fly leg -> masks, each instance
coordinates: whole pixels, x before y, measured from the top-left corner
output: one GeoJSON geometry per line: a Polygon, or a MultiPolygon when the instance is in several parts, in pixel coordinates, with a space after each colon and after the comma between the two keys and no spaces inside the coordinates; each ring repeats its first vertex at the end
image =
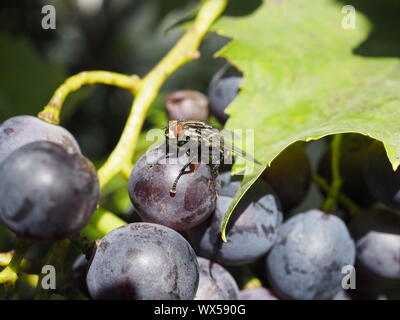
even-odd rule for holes
{"type": "Polygon", "coordinates": [[[191,173],[195,171],[198,166],[198,164],[193,164],[192,162],[193,160],[191,159],[190,161],[183,166],[180,170],[178,175],[174,181],[172,188],[170,190],[170,196],[173,197],[175,197],[177,184],[182,175],[186,173],[191,173]],[[185,171],[188,167],[190,168],[189,172],[185,172],[185,171]]]}

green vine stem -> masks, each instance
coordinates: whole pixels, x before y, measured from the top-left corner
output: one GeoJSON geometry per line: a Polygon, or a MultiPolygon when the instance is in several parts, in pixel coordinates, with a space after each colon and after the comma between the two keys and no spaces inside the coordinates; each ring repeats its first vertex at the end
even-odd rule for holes
{"type": "Polygon", "coordinates": [[[85,71],[72,76],[67,79],[54,93],[48,104],[44,108],[38,115],[39,118],[53,124],[59,124],[62,106],[67,96],[71,93],[79,89],[84,85],[89,85],[99,83],[117,86],[129,90],[134,94],[138,89],[140,84],[140,78],[135,75],[127,75],[105,71],[85,71]]]}
{"type": "MultiPolygon", "coordinates": [[[[142,79],[137,77],[104,71],[89,71],[80,73],[69,78],[56,90],[50,101],[38,115],[41,119],[54,124],[59,124],[62,105],[67,95],[84,85],[89,84],[100,83],[118,86],[127,89],[136,95],[132,105],[130,113],[120,139],[115,148],[98,172],[101,189],[117,174],[121,173],[127,180],[132,168],[131,160],[134,154],[139,135],[145,119],[146,114],[164,82],[180,67],[189,62],[196,59],[200,56],[198,49],[202,40],[215,20],[221,15],[225,8],[228,0],[202,0],[201,6],[193,23],[175,45],[157,65],[142,79]]],[[[93,239],[99,235],[94,229],[97,228],[100,233],[104,235],[116,227],[126,223],[110,212],[101,212],[95,213],[90,225],[83,230],[83,235],[93,239]]]]}
{"type": "Polygon", "coordinates": [[[0,253],[0,266],[3,267],[7,267],[10,262],[14,254],[14,251],[10,251],[8,252],[4,252],[0,253]]]}
{"type": "Polygon", "coordinates": [[[128,163],[130,164],[126,164],[121,170],[121,173],[124,178],[128,181],[132,170],[133,168],[132,164],[128,163]]]}
{"type": "Polygon", "coordinates": [[[333,137],[331,144],[331,162],[332,182],[325,202],[323,205],[322,210],[327,213],[332,212],[337,209],[337,202],[338,196],[340,192],[342,181],[340,171],[340,155],[341,151],[340,150],[342,139],[342,135],[338,134],[333,137]]]}
{"type": "Polygon", "coordinates": [[[39,275],[37,274],[28,274],[30,273],[21,272],[21,274],[20,279],[30,286],[30,287],[35,288],[37,285],[39,279],[39,275]]]}
{"type": "MultiPolygon", "coordinates": [[[[20,270],[27,272],[35,272],[38,268],[38,266],[36,262],[26,259],[22,259],[21,263],[20,264],[20,270]]],[[[15,251],[8,251],[10,252],[6,252],[0,253],[0,267],[7,267],[10,263],[15,251]]]]}
{"type": "MultiPolygon", "coordinates": [[[[80,235],[92,241],[102,238],[102,237],[104,234],[98,230],[93,226],[90,223],[87,225],[81,230],[80,235]]],[[[119,219],[117,218],[119,217],[115,216],[116,219],[119,219]]]]}
{"type": "MultiPolygon", "coordinates": [[[[360,210],[360,209],[357,204],[345,195],[341,193],[339,193],[337,197],[337,200],[345,206],[347,210],[350,214],[357,214],[360,210]]],[[[312,176],[313,181],[319,185],[324,191],[328,192],[330,191],[330,187],[328,182],[327,181],[327,180],[315,173],[313,173],[312,176]]]]}
{"type": "MultiPolygon", "coordinates": [[[[61,241],[54,243],[48,254],[45,259],[45,265],[53,265],[56,269],[57,274],[56,289],[58,293],[59,287],[62,283],[63,278],[64,264],[66,257],[68,249],[71,243],[69,239],[66,239],[61,241]]],[[[50,289],[45,291],[42,287],[42,280],[44,276],[41,272],[38,280],[36,290],[34,297],[35,300],[39,300],[49,298],[50,294],[55,293],[50,289]]]]}
{"type": "Polygon", "coordinates": [[[91,256],[95,245],[95,240],[91,240],[86,237],[80,235],[76,235],[76,236],[70,238],[71,244],[78,248],[88,259],[88,261],[91,256]]]}
{"type": "Polygon", "coordinates": [[[99,208],[93,215],[90,222],[90,226],[96,229],[97,231],[101,236],[100,238],[102,237],[111,231],[117,228],[127,224],[126,222],[111,212],[102,208],[99,208]]]}
{"type": "Polygon", "coordinates": [[[14,253],[9,263],[0,273],[0,283],[4,285],[6,291],[6,295],[11,296],[14,290],[15,284],[18,278],[20,270],[20,266],[24,256],[26,252],[30,245],[30,241],[25,240],[17,237],[16,244],[16,248],[14,253]]]}
{"type": "Polygon", "coordinates": [[[257,278],[251,270],[249,266],[243,266],[242,269],[242,276],[241,274],[242,280],[242,284],[243,282],[242,288],[243,290],[248,289],[253,289],[257,288],[262,287],[262,283],[259,278],[257,278]]]}
{"type": "Polygon", "coordinates": [[[253,277],[247,280],[247,281],[242,288],[243,290],[250,289],[254,289],[262,287],[262,283],[257,277],[253,277]]]}
{"type": "Polygon", "coordinates": [[[201,6],[193,24],[187,30],[177,43],[157,65],[142,79],[140,87],[133,102],[130,114],[120,139],[116,147],[99,171],[100,186],[103,187],[114,176],[130,164],[134,153],[138,138],[148,110],[158,93],[160,88],[167,78],[181,66],[199,57],[198,47],[212,24],[223,12],[227,4],[227,0],[203,0],[201,6]]]}

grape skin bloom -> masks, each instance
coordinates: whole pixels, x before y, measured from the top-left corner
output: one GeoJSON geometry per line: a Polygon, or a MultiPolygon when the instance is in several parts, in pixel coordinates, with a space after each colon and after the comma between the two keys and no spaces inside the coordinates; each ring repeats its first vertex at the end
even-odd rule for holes
{"type": "Polygon", "coordinates": [[[342,268],[347,265],[354,266],[355,256],[355,245],[345,225],[341,219],[331,214],[326,214],[319,210],[311,210],[304,213],[298,214],[286,221],[281,227],[277,242],[270,252],[266,259],[266,268],[269,281],[274,290],[282,299],[319,300],[330,299],[341,290],[341,282],[343,277],[342,268]]]}
{"type": "Polygon", "coordinates": [[[74,137],[65,129],[63,127],[47,123],[35,117],[26,115],[9,118],[9,119],[0,124],[0,163],[5,160],[5,158],[17,149],[29,143],[40,141],[49,141],[60,145],[64,147],[68,153],[72,154],[75,153],[80,153],[80,148],[74,137]]]}
{"type": "Polygon", "coordinates": [[[198,256],[199,270],[200,277],[199,280],[199,286],[196,295],[195,300],[238,300],[239,290],[235,280],[232,276],[227,270],[217,263],[207,259],[198,256]]]}
{"type": "Polygon", "coordinates": [[[195,296],[198,286],[199,276],[198,265],[195,253],[186,240],[177,232],[164,226],[148,223],[132,223],[114,230],[101,239],[90,265],[87,277],[87,285],[92,299],[125,299],[148,300],[192,300],[195,296]]]}
{"type": "Polygon", "coordinates": [[[6,226],[20,236],[35,240],[59,240],[69,237],[81,230],[89,221],[98,204],[100,191],[97,173],[91,162],[79,154],[70,154],[60,145],[49,142],[41,141],[31,143],[21,147],[8,156],[0,165],[0,213],[1,220],[6,226]]]}

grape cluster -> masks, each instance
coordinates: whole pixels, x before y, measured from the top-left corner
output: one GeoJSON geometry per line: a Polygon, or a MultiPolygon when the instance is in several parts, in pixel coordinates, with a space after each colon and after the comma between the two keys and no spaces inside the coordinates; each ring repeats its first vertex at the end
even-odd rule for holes
{"type": "MultiPolygon", "coordinates": [[[[108,233],[74,256],[76,260],[71,267],[71,283],[80,293],[91,299],[180,300],[265,300],[300,299],[347,300],[361,298],[375,299],[400,282],[400,182],[399,171],[393,171],[382,145],[368,138],[354,134],[344,134],[340,147],[338,163],[342,184],[336,195],[331,194],[333,179],[332,169],[334,150],[328,147],[331,138],[327,138],[319,160],[310,153],[305,142],[294,143],[281,152],[264,171],[237,204],[226,227],[226,243],[221,236],[221,227],[242,183],[243,176],[231,174],[230,166],[214,167],[202,160],[193,164],[190,153],[184,152],[174,159],[163,143],[152,147],[136,161],[128,179],[128,191],[132,206],[126,224],[108,233]],[[349,278],[350,288],[344,286],[344,276],[349,278]],[[354,275],[356,288],[351,284],[354,275]],[[322,203],[321,197],[329,200],[322,203]]],[[[76,240],[76,236],[89,222],[100,201],[99,181],[94,166],[82,154],[73,136],[62,127],[49,124],[29,115],[9,119],[0,125],[0,217],[2,224],[20,237],[37,241],[57,241],[68,238],[76,240]]],[[[195,91],[185,90],[172,93],[166,99],[166,112],[170,120],[207,120],[211,114],[223,124],[228,118],[225,110],[239,92],[243,76],[233,68],[224,67],[211,82],[208,97],[195,91]]],[[[172,133],[183,130],[177,121],[172,133]]]]}

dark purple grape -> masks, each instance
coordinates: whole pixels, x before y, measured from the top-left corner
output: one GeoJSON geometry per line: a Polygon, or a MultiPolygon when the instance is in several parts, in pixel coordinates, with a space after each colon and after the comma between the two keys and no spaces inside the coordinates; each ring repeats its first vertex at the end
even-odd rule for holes
{"type": "Polygon", "coordinates": [[[132,223],[114,230],[101,239],[91,262],[87,276],[87,283],[91,298],[97,299],[125,299],[148,300],[190,300],[194,298],[198,287],[199,277],[199,271],[196,256],[189,244],[180,234],[169,228],[160,225],[147,223],[132,223]]]}
{"type": "Polygon", "coordinates": [[[169,120],[190,120],[207,121],[209,114],[208,98],[200,92],[191,90],[180,90],[170,94],[166,97],[165,104],[169,120]]]}
{"type": "Polygon", "coordinates": [[[331,299],[334,300],[352,300],[351,296],[350,296],[346,290],[341,290],[331,299]]]}
{"type": "Polygon", "coordinates": [[[239,290],[235,280],[229,272],[220,265],[215,262],[209,260],[198,256],[199,272],[199,284],[195,299],[196,300],[234,300],[238,299],[239,290]]]}
{"type": "MultiPolygon", "coordinates": [[[[346,290],[350,296],[352,300],[379,300],[383,297],[382,292],[388,289],[392,285],[398,283],[392,279],[386,279],[377,276],[371,273],[358,262],[356,260],[356,274],[356,289],[346,290]]],[[[386,300],[384,297],[382,300],[386,300]]]]}
{"type": "Polygon", "coordinates": [[[288,147],[273,160],[271,166],[266,169],[262,176],[275,192],[280,200],[283,212],[289,212],[301,203],[301,202],[306,196],[310,187],[311,177],[311,167],[308,157],[304,151],[304,143],[298,142],[288,147]]]}
{"type": "Polygon", "coordinates": [[[374,142],[369,148],[365,158],[363,170],[364,178],[371,193],[377,200],[394,209],[400,209],[400,169],[393,171],[392,167],[383,146],[380,142],[374,142]]]}
{"type": "Polygon", "coordinates": [[[220,183],[221,187],[219,195],[233,198],[241,185],[241,180],[236,178],[238,177],[236,176],[232,176],[230,171],[227,171],[220,174],[220,183]]]}
{"type": "MultiPolygon", "coordinates": [[[[370,271],[358,260],[357,253],[357,246],[356,249],[356,262],[355,266],[356,284],[356,289],[347,290],[352,300],[379,300],[383,293],[398,285],[399,281],[395,279],[384,278],[370,271]]],[[[349,225],[354,227],[354,221],[349,225]]]]}
{"type": "Polygon", "coordinates": [[[213,78],[210,84],[209,91],[209,99],[211,112],[223,125],[229,117],[224,111],[237,95],[240,90],[240,86],[243,79],[241,73],[234,68],[227,65],[217,72],[213,78]]]}
{"type": "Polygon", "coordinates": [[[370,210],[358,213],[351,224],[351,230],[356,242],[357,258],[357,266],[373,276],[385,280],[400,280],[400,214],[383,209],[370,209],[370,210]]]}
{"type": "Polygon", "coordinates": [[[126,215],[127,216],[123,219],[128,223],[143,222],[141,218],[136,209],[132,206],[132,207],[126,215]]]}
{"type": "Polygon", "coordinates": [[[25,116],[17,116],[9,119],[0,124],[0,163],[15,150],[26,144],[39,141],[47,141],[59,144],[69,153],[80,153],[80,149],[74,137],[65,129],[59,126],[50,124],[32,116],[25,116]]]}
{"type": "Polygon", "coordinates": [[[159,162],[156,155],[160,152],[163,153],[162,146],[149,151],[137,161],[129,179],[129,192],[132,202],[142,219],[147,222],[152,222],[164,225],[177,230],[187,230],[197,225],[205,220],[212,212],[215,208],[217,195],[217,187],[210,166],[205,164],[200,164],[193,172],[182,175],[177,185],[177,191],[175,195],[170,193],[171,188],[182,167],[188,160],[187,156],[183,155],[176,159],[178,164],[166,164],[165,155],[159,162]]]}
{"type": "MultiPolygon", "coordinates": [[[[279,227],[282,220],[282,215],[278,207],[276,200],[269,187],[261,181],[258,182],[243,197],[234,211],[229,222],[226,233],[228,241],[224,243],[221,238],[220,230],[223,219],[233,199],[232,197],[220,196],[217,201],[216,209],[212,217],[206,222],[190,231],[190,236],[200,253],[205,256],[224,265],[242,265],[254,261],[262,256],[272,247],[276,240],[279,227]]],[[[222,194],[226,191],[225,186],[222,186],[222,194]]]]}
{"type": "Polygon", "coordinates": [[[241,290],[239,293],[239,300],[279,300],[279,298],[274,295],[269,289],[262,287],[257,287],[259,288],[247,289],[241,290]]]}
{"type": "Polygon", "coordinates": [[[75,261],[72,266],[72,275],[74,284],[78,289],[81,293],[88,297],[89,297],[89,293],[86,282],[86,277],[88,269],[89,264],[87,259],[85,255],[82,254],[78,256],[78,257],[75,261]]]}
{"type": "MultiPolygon", "coordinates": [[[[354,201],[360,206],[365,208],[371,206],[375,200],[372,196],[367,187],[363,174],[363,162],[365,158],[368,147],[371,143],[371,139],[360,134],[348,133],[350,134],[344,134],[340,150],[339,165],[342,182],[341,192],[342,192],[354,201]]],[[[331,151],[330,148],[323,154],[318,167],[318,173],[330,183],[331,179],[331,151]]]]}
{"type": "Polygon", "coordinates": [[[88,222],[96,208],[99,200],[99,185],[96,172],[91,162],[79,154],[70,154],[62,147],[56,143],[42,141],[28,144],[21,147],[8,156],[0,165],[0,216],[3,223],[18,235],[22,237],[39,240],[59,240],[71,236],[83,228],[88,222]]]}
{"type": "Polygon", "coordinates": [[[330,299],[342,289],[341,284],[343,277],[342,268],[347,265],[353,265],[355,260],[355,246],[343,221],[334,215],[329,215],[317,210],[311,210],[304,213],[298,214],[289,219],[281,226],[277,242],[268,255],[266,261],[267,273],[270,285],[277,294],[283,299],[320,300],[330,299]]]}

